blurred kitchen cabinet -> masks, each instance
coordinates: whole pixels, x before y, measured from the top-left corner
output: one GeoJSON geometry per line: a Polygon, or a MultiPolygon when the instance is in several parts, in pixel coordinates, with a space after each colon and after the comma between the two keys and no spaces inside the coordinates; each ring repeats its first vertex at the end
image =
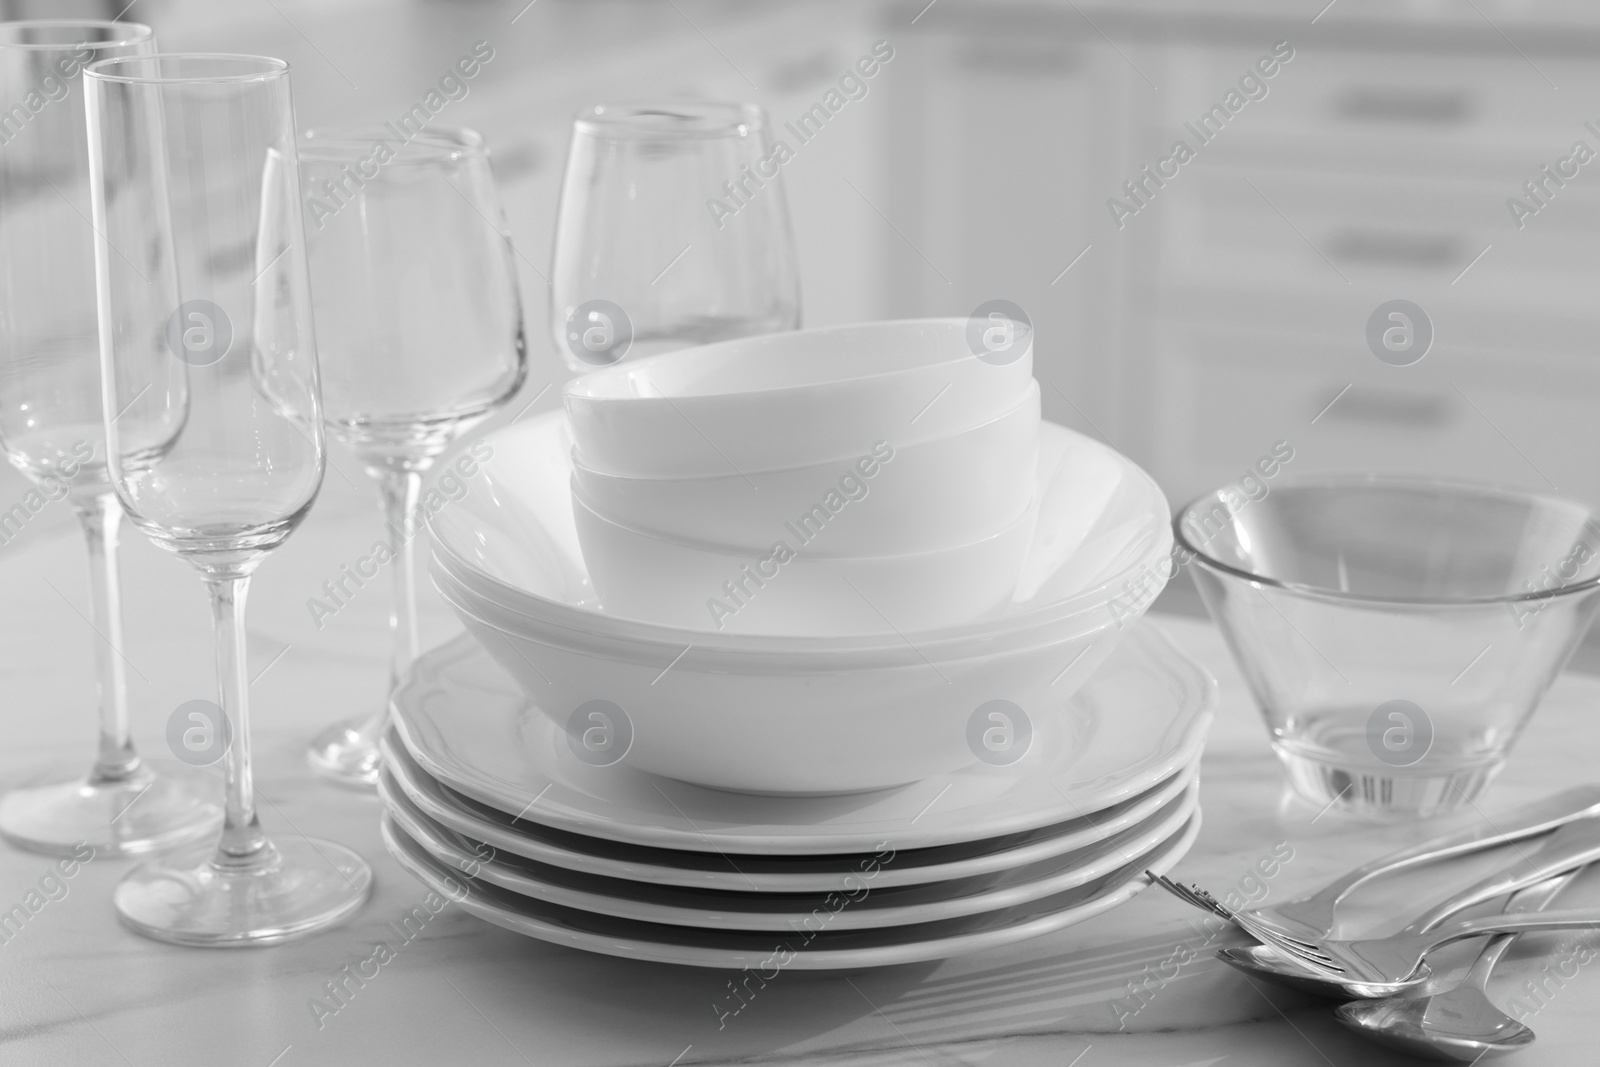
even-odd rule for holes
{"type": "Polygon", "coordinates": [[[1074,25],[1051,13],[956,7],[915,27],[899,50],[888,152],[890,198],[880,206],[894,235],[886,247],[890,312],[896,316],[937,315],[966,316],[987,299],[1007,299],[1022,307],[1034,324],[1036,369],[1048,418],[1126,445],[1119,431],[1115,355],[1121,311],[1117,264],[1127,247],[1105,228],[1103,200],[1116,172],[1130,118],[1124,103],[1130,93],[1149,90],[1112,50],[1080,19],[1074,25]]]}
{"type": "Polygon", "coordinates": [[[1173,19],[1140,5],[1075,9],[952,5],[920,26],[910,80],[896,85],[889,214],[903,238],[888,255],[891,307],[898,314],[964,314],[984,298],[1009,297],[1034,317],[1047,416],[1102,436],[1149,468],[1175,502],[1234,477],[1280,439],[1295,444],[1298,468],[1380,469],[1492,480],[1600,498],[1600,376],[1593,358],[1600,319],[1600,160],[1569,180],[1519,230],[1505,201],[1581,139],[1600,152],[1585,104],[1600,98],[1600,38],[1550,28],[1520,33],[1521,53],[1480,20],[1397,26],[1371,11],[1329,29],[1192,9],[1173,19]],[[1400,368],[1380,361],[1367,347],[1367,318],[1393,299],[1415,301],[1431,319],[1436,339],[1421,362],[1400,368]],[[1204,144],[1190,130],[1288,32],[1295,55],[1204,144]],[[1185,138],[1197,154],[1141,202],[1128,200],[1126,184],[1185,138]],[[1139,208],[1118,222],[1106,206],[1112,196],[1139,208]]]}
{"type": "MultiPolygon", "coordinates": [[[[1510,50],[1321,47],[1311,38],[1271,82],[1269,95],[1244,107],[1146,217],[1160,232],[1153,274],[1163,297],[1149,433],[1153,469],[1174,497],[1186,497],[1228,478],[1279,439],[1301,440],[1299,468],[1374,469],[1493,480],[1600,500],[1600,444],[1591,432],[1600,416],[1600,375],[1593,364],[1594,288],[1600,281],[1600,182],[1576,180],[1556,190],[1547,209],[1519,230],[1505,204],[1523,183],[1581,139],[1600,149],[1574,102],[1600,91],[1600,59],[1541,56],[1537,66],[1510,50]],[[1419,304],[1434,326],[1433,347],[1420,362],[1400,368],[1383,363],[1367,348],[1366,321],[1378,306],[1396,298],[1419,304]],[[1558,96],[1541,75],[1556,77],[1567,92],[1558,96]]],[[[1198,118],[1270,42],[1255,47],[1169,45],[1166,128],[1198,118]]]]}

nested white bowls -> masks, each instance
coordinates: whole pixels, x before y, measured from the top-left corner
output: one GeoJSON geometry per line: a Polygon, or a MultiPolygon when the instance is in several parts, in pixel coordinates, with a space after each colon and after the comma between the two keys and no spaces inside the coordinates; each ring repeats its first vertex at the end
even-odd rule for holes
{"type": "Polygon", "coordinates": [[[1006,364],[974,353],[968,345],[965,319],[928,319],[869,323],[760,335],[682,350],[598,370],[568,382],[564,398],[582,464],[592,470],[627,478],[717,477],[849,460],[868,453],[879,439],[898,447],[953,435],[991,421],[1018,405],[1032,381],[1032,350],[1006,364]]]}
{"type": "Polygon", "coordinates": [[[564,727],[597,699],[626,713],[630,764],[650,772],[717,788],[764,793],[847,793],[897,785],[978,762],[993,701],[1018,710],[1031,731],[1070,737],[1074,727],[1066,703],[1160,590],[1168,574],[1171,537],[1166,501],[1151,479],[1117,452],[1064,428],[1044,424],[1036,473],[1038,521],[1013,599],[988,619],[947,626],[804,637],[729,633],[628,619],[601,608],[582,560],[570,491],[572,438],[565,417],[555,413],[497,432],[484,439],[492,452],[465,497],[432,515],[434,582],[487,650],[514,676],[545,715],[564,727]]]}
{"type": "MultiPolygon", "coordinates": [[[[810,543],[785,530],[762,552],[673,539],[615,524],[575,498],[572,508],[584,560],[602,604],[616,614],[685,629],[776,635],[870,634],[908,629],[950,626],[986,617],[1002,608],[1014,589],[1033,533],[1035,514],[1030,508],[998,532],[978,541],[932,551],[872,556],[831,556],[812,552],[810,543]]],[[[826,540],[826,526],[814,540],[826,540]]]]}
{"type": "Polygon", "coordinates": [[[752,550],[768,550],[776,540],[807,539],[807,554],[833,557],[925,553],[989,539],[1019,521],[1028,510],[1035,490],[1040,413],[1039,387],[1030,382],[1020,402],[999,417],[960,433],[908,445],[882,438],[860,456],[780,470],[690,478],[631,478],[592,470],[574,458],[573,491],[600,517],[621,526],[674,539],[752,550]]]}

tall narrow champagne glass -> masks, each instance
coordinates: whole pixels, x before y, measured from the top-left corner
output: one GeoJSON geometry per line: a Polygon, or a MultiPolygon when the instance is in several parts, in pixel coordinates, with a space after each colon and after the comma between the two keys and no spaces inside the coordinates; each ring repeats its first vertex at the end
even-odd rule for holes
{"type": "Polygon", "coordinates": [[[117,532],[122,513],[109,484],[102,418],[88,159],[81,68],[99,58],[152,54],[155,42],[148,26],[81,19],[0,23],[0,223],[0,447],[36,487],[0,515],[0,542],[9,542],[49,502],[64,501],[76,510],[86,535],[90,562],[90,625],[94,631],[100,722],[99,756],[87,775],[59,783],[15,789],[0,798],[0,835],[23,848],[65,854],[86,843],[98,853],[129,854],[174,847],[211,835],[222,817],[214,782],[194,772],[155,774],[142,760],[131,741],[117,569],[117,532]]]}
{"type": "MultiPolygon", "coordinates": [[[[523,319],[512,250],[482,136],[468,129],[430,128],[419,130],[389,126],[309,131],[302,139],[299,164],[309,212],[306,223],[327,426],[360,460],[377,483],[385,512],[386,534],[355,566],[368,579],[387,564],[392,574],[390,691],[418,652],[413,538],[420,533],[419,494],[422,476],[453,440],[509,400],[524,380],[526,366],[523,319]]],[[[314,768],[346,784],[375,785],[379,768],[378,740],[387,723],[387,692],[374,711],[335,725],[313,739],[308,755],[314,768]]],[[[476,461],[467,455],[440,475],[443,502],[468,491],[476,461]]],[[[311,609],[318,622],[339,605],[315,600],[311,609]]],[[[329,599],[355,594],[349,583],[329,591],[329,599]]]]}
{"type": "Polygon", "coordinates": [[[582,371],[667,350],[748,335],[799,328],[801,318],[798,273],[781,170],[794,152],[773,137],[765,111],[755,104],[709,101],[607,103],[585,108],[575,117],[560,198],[553,254],[550,325],[556,349],[573,370],[582,371]]]}
{"type": "Polygon", "coordinates": [[[288,66],[280,60],[245,56],[175,54],[104,60],[85,71],[94,217],[104,413],[112,483],[129,517],[157,543],[195,565],[211,597],[224,739],[225,817],[220,843],[143,864],[125,876],[113,896],[121,921],[147,936],[192,945],[262,944],[299,936],[336,923],[359,908],[371,888],[371,871],[357,854],[337,844],[299,837],[268,840],[257,818],[251,763],[244,613],[250,575],[302,521],[320,489],[325,463],[320,391],[303,233],[288,66]]]}

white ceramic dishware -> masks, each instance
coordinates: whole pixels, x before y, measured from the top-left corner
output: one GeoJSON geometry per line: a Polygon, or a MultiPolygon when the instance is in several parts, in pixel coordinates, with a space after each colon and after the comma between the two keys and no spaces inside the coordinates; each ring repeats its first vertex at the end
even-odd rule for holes
{"type": "Polygon", "coordinates": [[[507,890],[538,901],[624,919],[723,930],[793,931],[841,896],[851,903],[830,916],[829,930],[859,930],[943,920],[1023,905],[1088,883],[1155,851],[1180,830],[1198,808],[1198,783],[1193,783],[1148,819],[1074,853],[983,875],[896,887],[880,885],[879,877],[894,867],[899,855],[888,855],[867,870],[858,870],[850,886],[837,892],[781,893],[684,888],[570,871],[499,853],[497,849],[443,827],[383,783],[386,812],[395,825],[437,860],[507,890]]]}
{"type": "Polygon", "coordinates": [[[968,340],[968,320],[954,318],[861,323],[740,338],[606,367],[569,381],[563,395],[582,463],[593,470],[628,477],[698,477],[739,474],[856,459],[881,440],[898,447],[951,435],[989,422],[1019,404],[1032,381],[1031,347],[1009,362],[997,362],[990,352],[975,353],[968,340]]]}
{"type": "Polygon", "coordinates": [[[1042,434],[1040,484],[1049,490],[1039,505],[1056,517],[1057,528],[1038,534],[1021,570],[1031,593],[990,619],[942,628],[801,637],[694,631],[623,618],[600,609],[585,570],[571,511],[569,438],[559,412],[489,436],[495,457],[483,465],[480,487],[432,517],[435,583],[464,621],[546,712],[564,725],[583,704],[603,699],[626,710],[635,730],[629,759],[645,770],[721,788],[780,793],[856,791],[902,784],[976,761],[967,730],[981,705],[1000,699],[1018,707],[1036,730],[1050,732],[1060,706],[1112,650],[1166,579],[1170,541],[1165,499],[1144,473],[1106,446],[1047,423],[1042,434]],[[1061,501],[1075,493],[1080,472],[1096,493],[1084,514],[1061,501]]]}
{"type": "Polygon", "coordinates": [[[778,470],[693,478],[636,478],[611,475],[573,462],[573,493],[597,514],[615,524],[667,538],[767,551],[776,540],[806,540],[807,553],[831,556],[871,556],[935,551],[980,541],[996,534],[1023,515],[1035,494],[1040,414],[1039,385],[1031,383],[1019,405],[987,423],[935,440],[897,446],[885,440],[857,458],[778,470]]]}
{"type": "Polygon", "coordinates": [[[588,837],[641,845],[716,854],[826,855],[873,852],[888,840],[898,851],[982,840],[1084,818],[1146,792],[1196,760],[1215,704],[1215,682],[1147,621],[1136,627],[1089,682],[1063,701],[1055,735],[1009,767],[978,762],[892,790],[849,796],[750,796],[657,777],[632,756],[647,743],[654,724],[636,719],[631,749],[617,762],[599,766],[580,756],[565,727],[537,709],[518,684],[467,635],[426,654],[394,698],[395,726],[405,748],[428,775],[481,804],[526,821],[588,837]]]}
{"type": "Polygon", "coordinates": [[[840,970],[934,960],[1004,946],[1050,933],[1094,917],[1126,902],[1151,884],[1147,873],[1164,874],[1184,856],[1200,830],[1200,815],[1197,811],[1177,834],[1153,851],[1087,884],[1039,900],[997,911],[939,921],[861,930],[829,929],[827,911],[803,929],[788,933],[712,930],[624,919],[536,901],[470,875],[435,858],[386,818],[383,827],[384,842],[398,863],[427,886],[454,901],[469,914],[530,937],[588,951],[634,959],[724,969],[840,970]]]}
{"type": "MultiPolygon", "coordinates": [[[[547,826],[530,817],[520,818],[476,801],[435,779],[417,764],[396,734],[381,741],[388,776],[381,789],[396,793],[438,825],[504,854],[571,871],[666,886],[720,890],[729,892],[812,893],[853,889],[859,882],[859,871],[876,853],[778,854],[691,851],[619,842],[547,826]]],[[[1145,821],[1185,791],[1198,774],[1197,758],[1149,789],[1109,807],[1059,823],[967,842],[896,850],[893,864],[876,872],[874,886],[914,885],[994,873],[1071,854],[1145,821]]]]}
{"type": "Polygon", "coordinates": [[[990,616],[1009,602],[1032,537],[1036,514],[1031,508],[997,532],[977,541],[932,551],[872,556],[833,556],[812,552],[810,542],[785,529],[760,551],[674,540],[608,521],[580,499],[574,499],[574,513],[585,562],[603,608],[616,614],[685,630],[774,635],[870,634],[959,625],[990,616]]]}

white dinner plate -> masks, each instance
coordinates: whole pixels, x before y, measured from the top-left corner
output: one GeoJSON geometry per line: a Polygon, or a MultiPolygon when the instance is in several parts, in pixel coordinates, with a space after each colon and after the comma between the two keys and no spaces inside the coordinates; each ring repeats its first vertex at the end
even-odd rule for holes
{"type": "Polygon", "coordinates": [[[784,933],[707,929],[623,919],[537,901],[468,875],[436,860],[385,816],[382,830],[386,847],[401,865],[435,891],[451,899],[469,913],[510,930],[542,940],[602,954],[665,963],[728,969],[753,968],[769,980],[777,970],[831,970],[893,965],[939,959],[994,948],[1057,931],[1118,906],[1151,884],[1145,872],[1166,873],[1183,857],[1198,833],[1201,817],[1197,810],[1175,836],[1147,855],[1074,889],[1004,910],[916,924],[858,930],[832,929],[832,918],[851,906],[847,901],[810,917],[802,928],[784,933]]]}
{"type": "Polygon", "coordinates": [[[1075,853],[985,875],[898,887],[881,886],[879,879],[899,861],[896,855],[851,871],[849,886],[838,891],[793,894],[684,888],[585,874],[504,854],[436,823],[387,783],[380,785],[390,817],[404,833],[445,866],[472,873],[479,879],[542,902],[642,922],[737,930],[791,931],[841,897],[852,902],[832,917],[829,929],[842,930],[913,924],[977,914],[1022,905],[1093,881],[1153,851],[1179,831],[1198,807],[1198,782],[1194,782],[1149,819],[1075,853]]]}
{"type": "MultiPolygon", "coordinates": [[[[573,871],[668,886],[748,892],[812,893],[852,889],[859,881],[853,877],[874,854],[766,855],[662,849],[584,836],[516,818],[460,794],[427,775],[392,734],[379,742],[393,787],[380,782],[380,790],[403,793],[407,801],[434,822],[469,839],[487,844],[500,852],[573,871]]],[[[877,872],[874,886],[883,887],[951,880],[1002,871],[1063,856],[1148,819],[1183,791],[1198,773],[1198,761],[1184,767],[1148,791],[1090,816],[1015,834],[966,843],[896,851],[893,863],[877,872]]]]}
{"type": "Polygon", "coordinates": [[[1093,676],[1069,698],[1067,712],[1058,718],[1073,731],[1067,740],[1005,767],[981,763],[894,789],[848,795],[787,797],[735,794],[662,778],[620,762],[598,767],[576,757],[562,728],[529,704],[521,689],[471,637],[465,635],[422,656],[393,698],[395,725],[403,744],[427,773],[468,797],[523,819],[584,835],[643,845],[710,852],[818,854],[918,848],[989,839],[1083,817],[1138,795],[1197,759],[1215,705],[1215,681],[1148,622],[1137,625],[1093,676]]]}

